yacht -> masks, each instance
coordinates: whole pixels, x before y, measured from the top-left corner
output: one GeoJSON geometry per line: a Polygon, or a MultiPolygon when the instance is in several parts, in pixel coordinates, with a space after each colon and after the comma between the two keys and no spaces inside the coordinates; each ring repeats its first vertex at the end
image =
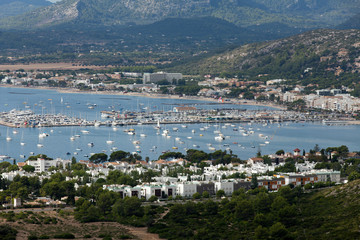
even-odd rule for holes
{"type": "Polygon", "coordinates": [[[37,144],[37,146],[38,148],[42,148],[43,146],[43,144],[39,144],[41,143],[37,144]]]}
{"type": "Polygon", "coordinates": [[[88,146],[93,147],[95,145],[93,144],[95,143],[91,142],[87,144],[88,146]]]}
{"type": "Polygon", "coordinates": [[[114,143],[114,141],[112,140],[107,140],[106,143],[110,145],[114,143]]]}

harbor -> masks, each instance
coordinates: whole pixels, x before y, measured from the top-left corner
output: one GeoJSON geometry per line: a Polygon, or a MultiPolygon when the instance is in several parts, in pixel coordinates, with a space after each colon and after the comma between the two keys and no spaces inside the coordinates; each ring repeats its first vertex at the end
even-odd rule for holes
{"type": "Polygon", "coordinates": [[[128,111],[123,112],[117,111],[101,111],[101,119],[89,120],[78,117],[72,117],[65,114],[37,114],[30,110],[18,110],[14,109],[8,112],[4,112],[0,113],[0,125],[13,128],[28,127],[58,127],[81,126],[115,126],[138,125],[174,124],[225,123],[272,123],[295,122],[310,122],[321,121],[325,124],[351,124],[351,119],[340,114],[336,115],[322,114],[307,114],[296,112],[280,110],[265,110],[261,111],[257,110],[231,109],[213,109],[209,110],[203,109],[197,109],[194,107],[173,108],[176,111],[165,111],[144,112],[128,111]],[[180,111],[178,109],[187,109],[180,111]],[[332,120],[328,120],[330,116],[332,120]]]}
{"type": "Polygon", "coordinates": [[[30,89],[10,89],[0,88],[1,111],[0,140],[0,154],[6,160],[13,158],[19,161],[26,160],[28,156],[40,154],[67,159],[74,157],[79,160],[88,158],[95,153],[104,153],[108,155],[117,150],[121,150],[141,155],[144,160],[147,156],[150,160],[156,160],[163,152],[172,151],[184,153],[189,149],[198,149],[206,152],[223,151],[231,151],[242,159],[253,157],[259,150],[264,154],[270,154],[280,149],[311,148],[316,144],[320,144],[324,146],[339,146],[345,144],[351,149],[357,149],[359,125],[348,125],[343,122],[336,123],[340,120],[346,120],[346,115],[331,113],[320,115],[316,113],[303,113],[256,106],[214,103],[210,104],[201,101],[147,98],[131,96],[121,97],[111,97],[103,95],[95,95],[90,98],[88,94],[65,94],[54,91],[30,89]]]}

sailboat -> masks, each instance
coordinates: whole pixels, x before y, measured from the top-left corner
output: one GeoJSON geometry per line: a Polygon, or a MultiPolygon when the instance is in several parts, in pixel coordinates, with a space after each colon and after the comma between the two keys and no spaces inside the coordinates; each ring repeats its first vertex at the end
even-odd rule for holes
{"type": "Polygon", "coordinates": [[[20,144],[22,146],[26,145],[25,141],[24,143],[23,135],[23,131],[22,134],[20,144]]]}
{"type": "Polygon", "coordinates": [[[9,129],[7,129],[7,134],[6,141],[11,141],[12,139],[9,134],[9,129]]]}
{"type": "Polygon", "coordinates": [[[161,128],[160,125],[160,120],[157,120],[157,126],[155,126],[155,129],[160,129],[161,128]]]}
{"type": "Polygon", "coordinates": [[[114,143],[114,141],[110,139],[110,131],[109,134],[109,139],[105,142],[110,145],[114,143]]]}

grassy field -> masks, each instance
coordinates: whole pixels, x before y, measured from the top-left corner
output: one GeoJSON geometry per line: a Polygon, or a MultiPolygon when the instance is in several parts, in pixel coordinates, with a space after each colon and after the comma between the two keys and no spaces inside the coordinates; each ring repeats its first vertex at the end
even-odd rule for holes
{"type": "Polygon", "coordinates": [[[104,222],[84,223],[80,223],[73,218],[72,210],[65,211],[61,210],[62,211],[52,211],[32,212],[32,211],[0,213],[0,224],[11,226],[18,231],[16,239],[22,240],[28,239],[29,236],[35,236],[40,239],[54,239],[58,236],[64,234],[73,234],[76,239],[132,239],[146,239],[155,240],[159,239],[158,235],[148,233],[146,228],[138,228],[125,226],[115,222],[104,222]]]}

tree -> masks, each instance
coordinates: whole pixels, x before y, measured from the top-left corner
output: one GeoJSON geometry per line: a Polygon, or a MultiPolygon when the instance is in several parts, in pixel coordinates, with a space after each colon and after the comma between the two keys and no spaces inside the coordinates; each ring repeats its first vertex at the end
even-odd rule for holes
{"type": "Polygon", "coordinates": [[[158,201],[158,197],[154,196],[152,196],[147,200],[150,202],[154,202],[158,201]]]}
{"type": "Polygon", "coordinates": [[[209,192],[208,191],[204,191],[202,194],[202,197],[205,198],[209,198],[210,196],[209,192]]]}
{"type": "Polygon", "coordinates": [[[216,196],[217,198],[221,198],[221,197],[225,196],[225,194],[224,190],[221,189],[216,192],[216,196]]]}
{"type": "Polygon", "coordinates": [[[12,165],[8,167],[7,170],[9,172],[14,171],[18,171],[19,169],[20,168],[16,165],[12,165]]]}
{"type": "Polygon", "coordinates": [[[270,227],[270,236],[274,239],[287,239],[288,234],[288,230],[286,228],[282,223],[278,222],[276,223],[270,227]]]}
{"type": "Polygon", "coordinates": [[[251,188],[254,189],[258,188],[258,184],[257,177],[254,173],[252,176],[251,183],[251,188]]]}
{"type": "Polygon", "coordinates": [[[285,153],[284,150],[278,150],[276,153],[276,155],[283,155],[285,153]]]}
{"type": "Polygon", "coordinates": [[[353,171],[353,173],[352,171],[348,177],[348,181],[352,181],[360,178],[360,173],[359,173],[355,171],[353,171]]]}
{"type": "Polygon", "coordinates": [[[197,192],[193,194],[192,198],[195,199],[200,199],[201,198],[201,194],[197,192]]]}
{"type": "Polygon", "coordinates": [[[92,162],[96,164],[106,162],[108,160],[108,156],[104,153],[98,153],[93,155],[88,159],[92,162]]]}
{"type": "Polygon", "coordinates": [[[35,167],[30,165],[26,165],[21,168],[26,172],[34,172],[35,171],[35,167]]]}

